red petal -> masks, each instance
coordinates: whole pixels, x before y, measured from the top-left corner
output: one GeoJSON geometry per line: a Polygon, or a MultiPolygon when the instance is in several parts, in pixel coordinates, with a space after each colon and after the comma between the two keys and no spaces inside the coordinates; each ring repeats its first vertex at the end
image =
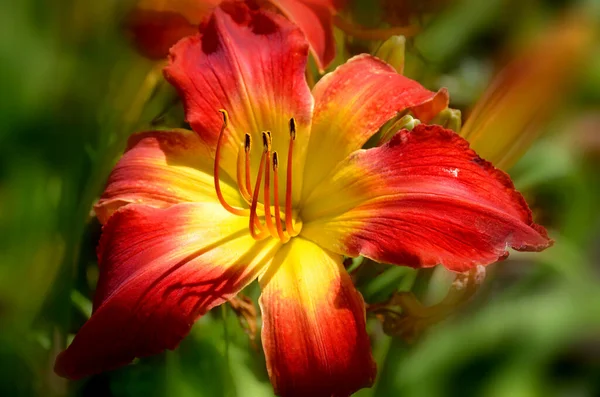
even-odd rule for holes
{"type": "Polygon", "coordinates": [[[271,0],[284,14],[302,30],[311,46],[311,50],[314,56],[318,67],[321,71],[327,67],[332,62],[335,57],[336,50],[333,29],[332,15],[334,11],[331,1],[308,0],[271,0]]]}
{"type": "Polygon", "coordinates": [[[362,147],[372,135],[376,133],[383,124],[400,112],[410,108],[424,123],[447,106],[448,96],[445,90],[435,93],[427,90],[415,81],[397,73],[393,67],[374,57],[367,55],[359,55],[322,78],[314,88],[315,108],[310,142],[308,151],[311,157],[307,164],[305,172],[305,193],[310,193],[317,183],[325,176],[322,171],[332,169],[350,153],[362,147]]]}
{"type": "Polygon", "coordinates": [[[166,349],[174,349],[187,334],[196,319],[208,310],[230,298],[255,278],[267,260],[274,241],[255,242],[247,232],[247,220],[227,213],[217,204],[179,204],[164,210],[140,205],[130,205],[115,213],[104,227],[98,251],[100,276],[95,297],[93,314],[80,330],[69,347],[57,357],[55,372],[63,377],[78,378],[127,364],[135,358],[158,353],[166,349]]]}
{"type": "MultiPolygon", "coordinates": [[[[111,173],[105,190],[95,208],[96,214],[101,222],[105,223],[113,212],[123,205],[134,203],[150,205],[156,207],[165,207],[182,202],[217,202],[216,194],[214,190],[212,153],[194,132],[182,130],[156,131],[135,134],[129,139],[128,148],[111,173]]],[[[240,201],[238,190],[222,181],[223,192],[228,202],[234,205],[240,201]]]]}
{"type": "Polygon", "coordinates": [[[376,370],[371,354],[369,340],[365,328],[365,311],[363,299],[355,289],[349,276],[341,264],[341,256],[327,252],[313,243],[301,238],[294,238],[278,252],[269,268],[260,281],[263,290],[260,300],[263,317],[262,339],[270,377],[278,396],[347,396],[361,388],[370,386],[373,382],[376,370]]]}
{"type": "MultiPolygon", "coordinates": [[[[281,163],[286,164],[289,138],[288,124],[291,117],[295,118],[298,131],[294,161],[304,161],[300,153],[306,150],[312,113],[313,100],[305,80],[305,67],[308,54],[308,45],[302,33],[292,24],[281,16],[271,13],[251,10],[236,3],[227,7],[228,13],[218,8],[203,31],[203,35],[191,37],[180,41],[171,51],[170,64],[165,70],[165,76],[178,90],[184,102],[187,120],[200,137],[211,146],[215,146],[223,121],[219,109],[228,110],[230,121],[222,155],[223,168],[234,178],[237,153],[244,141],[244,133],[252,136],[252,170],[256,174],[262,151],[262,131],[271,131],[273,138],[273,150],[278,152],[281,163]]],[[[295,165],[295,169],[302,169],[303,163],[295,165]]]]}
{"type": "Polygon", "coordinates": [[[508,256],[507,248],[525,251],[540,251],[552,245],[544,228],[533,223],[531,212],[522,196],[515,189],[507,174],[497,169],[470,150],[466,141],[451,131],[438,126],[419,125],[412,132],[401,131],[387,144],[378,148],[354,152],[328,179],[329,183],[320,186],[308,200],[303,213],[304,225],[302,235],[331,250],[352,256],[363,255],[383,262],[422,267],[442,264],[453,271],[464,271],[478,264],[486,265],[508,256]]]}

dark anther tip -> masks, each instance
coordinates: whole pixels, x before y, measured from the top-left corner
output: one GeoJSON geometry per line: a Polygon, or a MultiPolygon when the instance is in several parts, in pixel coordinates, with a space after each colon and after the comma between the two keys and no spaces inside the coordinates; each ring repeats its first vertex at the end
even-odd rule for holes
{"type": "Polygon", "coordinates": [[[292,139],[295,139],[296,135],[296,128],[295,119],[292,117],[289,122],[290,136],[291,134],[292,139]]]}

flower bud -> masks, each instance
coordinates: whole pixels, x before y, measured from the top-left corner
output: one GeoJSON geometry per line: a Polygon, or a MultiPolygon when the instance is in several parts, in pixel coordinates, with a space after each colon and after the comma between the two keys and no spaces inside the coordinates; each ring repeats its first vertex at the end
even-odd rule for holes
{"type": "Polygon", "coordinates": [[[386,62],[395,68],[398,73],[402,74],[404,69],[405,55],[405,46],[406,40],[404,36],[392,36],[383,43],[376,52],[375,56],[386,62]]]}
{"type": "Polygon", "coordinates": [[[458,133],[460,131],[462,123],[461,115],[461,111],[457,109],[446,108],[431,120],[430,124],[435,124],[440,125],[447,129],[450,129],[458,133]]]}

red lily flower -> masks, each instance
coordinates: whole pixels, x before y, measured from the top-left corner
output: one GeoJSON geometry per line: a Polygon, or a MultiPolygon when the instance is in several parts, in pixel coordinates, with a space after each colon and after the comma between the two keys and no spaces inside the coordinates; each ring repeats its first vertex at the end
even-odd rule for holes
{"type": "MultiPolygon", "coordinates": [[[[184,37],[197,33],[200,25],[220,5],[227,7],[238,0],[139,0],[129,17],[126,25],[138,49],[146,56],[153,59],[160,59],[166,57],[171,46],[184,37]]],[[[309,42],[318,67],[321,71],[330,64],[335,57],[335,44],[333,34],[333,16],[346,0],[255,0],[246,2],[254,6],[259,5],[265,8],[276,8],[300,28],[309,42]]]]}
{"type": "Polygon", "coordinates": [[[57,360],[55,370],[62,376],[77,378],[123,365],[136,358],[175,348],[200,315],[230,299],[256,277],[261,285],[262,337],[269,374],[277,394],[285,396],[343,396],[372,384],[376,372],[365,327],[365,305],[342,264],[343,255],[362,255],[384,262],[418,267],[442,264],[457,272],[506,257],[508,247],[524,250],[540,250],[551,245],[543,228],[533,223],[529,209],[506,175],[478,157],[458,135],[441,127],[420,125],[411,132],[402,130],[383,146],[367,150],[360,149],[385,121],[408,109],[425,122],[448,105],[446,90],[432,93],[371,55],[357,56],[326,76],[310,91],[303,76],[309,49],[302,33],[279,15],[242,9],[232,16],[217,8],[203,35],[186,38],[173,47],[165,75],[183,97],[187,120],[195,132],[179,130],[145,132],[131,138],[128,149],[112,173],[95,211],[105,226],[98,250],[100,274],[92,316],[57,360]]]}

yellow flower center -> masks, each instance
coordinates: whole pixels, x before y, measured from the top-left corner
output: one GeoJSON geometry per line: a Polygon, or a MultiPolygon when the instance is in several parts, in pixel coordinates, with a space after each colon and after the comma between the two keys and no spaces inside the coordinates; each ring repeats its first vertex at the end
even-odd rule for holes
{"type": "Polygon", "coordinates": [[[226,202],[220,188],[219,165],[223,136],[228,124],[228,116],[226,110],[220,110],[223,116],[223,124],[217,142],[214,165],[214,183],[217,196],[224,209],[235,215],[249,217],[249,230],[252,237],[256,240],[261,240],[270,236],[278,239],[285,243],[300,232],[302,225],[301,221],[295,221],[292,205],[292,194],[293,150],[296,134],[295,119],[291,118],[289,124],[290,137],[288,149],[288,154],[285,196],[285,207],[282,214],[279,201],[279,164],[277,151],[272,151],[272,138],[270,130],[262,133],[263,151],[259,165],[258,174],[253,188],[251,181],[250,155],[252,142],[249,134],[245,134],[243,150],[239,149],[237,161],[237,184],[240,193],[250,208],[234,208],[226,202]],[[271,170],[273,174],[273,206],[271,206],[271,170]],[[264,175],[264,182],[262,204],[260,200],[260,194],[264,175]],[[265,224],[261,223],[260,217],[264,217],[265,224]]]}

